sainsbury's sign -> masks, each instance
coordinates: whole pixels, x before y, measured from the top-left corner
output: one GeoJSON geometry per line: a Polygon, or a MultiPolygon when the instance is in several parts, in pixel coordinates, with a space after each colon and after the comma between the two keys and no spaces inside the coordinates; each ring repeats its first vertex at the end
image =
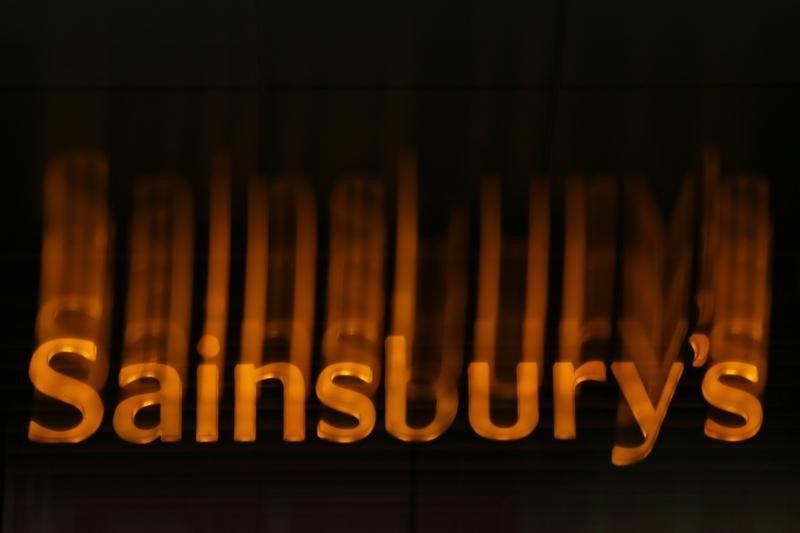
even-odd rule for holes
{"type": "MultiPolygon", "coordinates": [[[[715,160],[708,156],[701,180],[687,179],[669,217],[663,217],[644,182],[573,176],[554,186],[546,180],[531,179],[527,199],[527,232],[524,236],[503,234],[500,180],[487,175],[478,194],[477,281],[470,287],[470,211],[462,205],[441,205],[447,222],[440,234],[420,236],[417,167],[412,156],[400,156],[393,186],[359,177],[334,181],[322,222],[315,190],[304,179],[247,180],[246,212],[233,212],[230,162],[221,154],[210,164],[204,298],[193,301],[196,213],[189,188],[178,176],[145,177],[134,183],[128,232],[128,274],[118,398],[112,416],[115,433],[128,442],[177,441],[182,438],[183,402],[196,401],[195,440],[205,443],[220,440],[219,407],[225,379],[234,383],[233,441],[255,441],[259,384],[274,379],[282,386],[283,440],[306,440],[306,403],[316,401],[326,408],[313,430],[318,438],[346,444],[366,438],[375,430],[378,386],[384,384],[385,431],[403,441],[431,441],[444,433],[457,416],[463,361],[467,356],[468,421],[479,438],[498,440],[528,439],[538,425],[540,385],[552,381],[555,439],[575,439],[577,402],[582,383],[615,381],[620,391],[618,422],[639,437],[613,443],[610,460],[618,466],[638,462],[651,453],[690,352],[691,365],[706,368],[700,387],[711,410],[701,431],[714,440],[739,441],[755,437],[762,423],[761,394],[765,385],[770,295],[770,222],[766,179],[749,175],[721,177],[715,160]],[[232,219],[241,215],[247,222],[242,320],[237,353],[228,354],[232,219]],[[554,362],[545,364],[550,254],[564,249],[554,362]],[[201,337],[190,339],[192,305],[205,309],[201,337]],[[424,399],[430,413],[423,421],[414,420],[410,410],[424,399]],[[157,422],[144,425],[139,416],[146,407],[157,407],[157,422]],[[318,294],[317,264],[327,266],[324,295],[318,294]],[[561,213],[564,232],[554,243],[553,213],[561,213]],[[493,406],[510,405],[510,420],[498,420],[493,406]],[[321,340],[314,337],[319,306],[324,309],[321,340]],[[199,355],[197,368],[187,368],[192,345],[199,355]],[[318,255],[319,234],[328,241],[325,256],[318,255]],[[235,358],[232,375],[224,375],[226,357],[235,358]],[[185,398],[186,385],[194,382],[197,397],[185,398]],[[312,377],[313,358],[320,357],[319,373],[312,377]],[[474,296],[474,312],[466,303],[474,296]]],[[[108,375],[111,315],[121,304],[113,301],[115,221],[108,202],[108,165],[102,153],[68,153],[50,162],[44,178],[44,227],[37,340],[28,371],[37,397],[46,396],[77,409],[79,420],[65,421],[34,404],[28,436],[39,443],[78,443],[94,435],[105,416],[103,389],[108,375]]]]}

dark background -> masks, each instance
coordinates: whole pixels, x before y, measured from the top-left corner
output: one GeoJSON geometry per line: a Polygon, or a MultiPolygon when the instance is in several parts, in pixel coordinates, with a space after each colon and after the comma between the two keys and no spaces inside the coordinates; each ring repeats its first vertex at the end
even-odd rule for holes
{"type": "MultiPolygon", "coordinates": [[[[0,7],[0,136],[2,159],[4,311],[0,364],[3,400],[3,527],[9,531],[198,530],[522,530],[791,531],[800,528],[796,413],[798,250],[794,219],[800,115],[799,14],[796,2],[615,2],[538,0],[505,5],[465,3],[448,6],[349,2],[76,2],[6,1],[0,7]],[[223,407],[220,443],[206,446],[193,442],[193,383],[186,390],[183,443],[136,446],[122,442],[112,430],[127,275],[127,226],[132,181],[144,173],[170,171],[185,176],[194,191],[197,221],[192,346],[200,334],[205,273],[205,211],[210,157],[222,146],[233,156],[235,214],[228,354],[237,354],[243,290],[244,184],[248,175],[304,175],[314,184],[320,208],[316,347],[320,342],[325,300],[327,193],[333,180],[358,173],[391,184],[398,150],[412,147],[419,158],[422,231],[437,232],[439,206],[460,196],[471,203],[475,223],[478,177],[489,171],[500,174],[508,204],[505,231],[518,232],[525,208],[514,193],[533,175],[547,175],[554,187],[548,362],[553,360],[560,288],[563,177],[571,173],[644,176],[667,214],[683,177],[699,173],[704,148],[719,148],[724,175],[755,171],[769,176],[774,230],[772,321],[763,429],[752,441],[728,445],[702,436],[706,410],[699,386],[703,371],[687,367],[651,457],[624,470],[610,465],[618,390],[614,381],[585,387],[578,409],[578,440],[563,443],[552,439],[552,391],[546,383],[540,394],[541,420],[533,436],[516,443],[484,442],[468,428],[463,380],[459,415],[450,430],[433,443],[412,445],[391,439],[384,431],[380,389],[377,430],[360,444],[334,445],[310,436],[301,444],[281,443],[278,420],[252,444],[233,444],[230,382],[223,407]],[[37,445],[25,439],[33,395],[26,369],[34,347],[41,246],[41,178],[50,156],[74,148],[99,148],[109,156],[112,206],[118,226],[112,365],[105,393],[106,419],[97,435],[77,446],[37,445]]],[[[473,228],[466,362],[471,358],[476,248],[473,228]]],[[[309,405],[308,428],[316,426],[318,405],[309,405]]]]}

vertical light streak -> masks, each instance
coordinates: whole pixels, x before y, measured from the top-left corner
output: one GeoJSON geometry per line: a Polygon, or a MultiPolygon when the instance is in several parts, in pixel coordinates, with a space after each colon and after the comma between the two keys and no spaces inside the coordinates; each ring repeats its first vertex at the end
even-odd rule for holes
{"type": "MultiPolygon", "coordinates": [[[[489,363],[492,393],[499,398],[514,398],[517,390],[516,382],[503,381],[497,374],[498,359],[497,346],[498,323],[504,319],[500,314],[502,257],[504,244],[511,248],[514,240],[503,237],[501,227],[501,210],[500,187],[497,178],[483,180],[481,187],[481,207],[479,272],[477,310],[475,326],[475,361],[489,363]]],[[[546,317],[550,219],[548,186],[543,180],[533,180],[530,185],[528,234],[526,243],[525,292],[524,308],[520,333],[522,340],[519,361],[536,363],[541,369],[544,358],[544,336],[546,317]]]]}
{"type": "Polygon", "coordinates": [[[690,283],[692,200],[690,181],[685,180],[669,223],[665,223],[648,189],[639,181],[629,182],[624,195],[624,239],[622,245],[622,262],[623,274],[619,327],[622,346],[621,361],[612,364],[612,370],[623,392],[618,409],[618,426],[623,429],[633,429],[637,423],[641,436],[634,437],[631,430],[628,438],[618,438],[612,452],[612,463],[619,465],[627,465],[643,460],[652,450],[665,413],[683,370],[679,357],[687,331],[690,283]]]}
{"type": "Polygon", "coordinates": [[[218,405],[222,388],[225,356],[230,258],[231,220],[230,163],[227,155],[220,155],[214,158],[209,195],[209,239],[207,288],[205,306],[205,319],[202,336],[197,345],[197,350],[202,359],[197,371],[197,405],[196,440],[204,442],[212,442],[218,440],[218,405]]]}
{"type": "MultiPolygon", "coordinates": [[[[546,318],[550,220],[549,199],[549,188],[543,180],[532,180],[529,189],[529,210],[525,262],[525,294],[521,325],[521,351],[516,364],[516,381],[505,381],[496,373],[501,360],[498,356],[497,344],[498,326],[506,320],[515,325],[512,317],[500,317],[502,256],[504,244],[511,250],[518,244],[512,239],[504,239],[501,227],[501,207],[500,186],[496,177],[482,181],[481,190],[481,216],[478,305],[475,327],[475,356],[469,370],[470,404],[470,423],[477,433],[487,438],[503,440],[523,438],[535,429],[538,419],[538,389],[542,376],[546,318]],[[517,400],[516,420],[512,425],[498,426],[491,420],[489,404],[492,396],[502,400],[517,400]]],[[[508,363],[508,355],[503,354],[503,362],[508,363]]]]}
{"type": "Polygon", "coordinates": [[[316,220],[314,196],[307,184],[301,180],[283,179],[268,184],[255,177],[248,182],[248,219],[246,277],[241,359],[236,368],[236,407],[234,436],[235,440],[255,440],[255,419],[256,399],[261,391],[257,384],[266,379],[278,379],[283,384],[284,426],[284,440],[304,440],[305,416],[303,411],[311,380],[312,337],[314,318],[316,251],[316,220]],[[286,341],[288,348],[284,354],[276,347],[278,341],[286,341]],[[298,404],[297,394],[304,395],[298,404]]]}
{"type": "Polygon", "coordinates": [[[107,163],[103,155],[95,152],[75,152],[59,156],[49,164],[44,177],[44,230],[41,263],[40,306],[36,323],[37,348],[30,361],[29,376],[37,392],[70,404],[80,412],[81,420],[71,428],[50,419],[38,396],[32,410],[33,417],[29,426],[29,439],[42,442],[79,442],[91,436],[99,426],[104,412],[99,394],[108,376],[108,343],[113,287],[111,262],[113,226],[107,203],[107,163]]]}
{"type": "Polygon", "coordinates": [[[191,196],[184,183],[175,177],[147,178],[134,184],[133,207],[130,234],[130,267],[123,360],[119,378],[123,398],[115,411],[114,428],[121,437],[132,442],[145,443],[157,438],[164,440],[179,440],[181,436],[180,408],[174,407],[181,402],[183,385],[186,381],[193,267],[193,216],[191,196]],[[159,404],[159,421],[155,427],[142,428],[135,420],[142,408],[159,404]],[[154,390],[153,380],[158,381],[158,388],[154,390]]]}
{"type": "Polygon", "coordinates": [[[288,361],[299,369],[307,384],[310,379],[311,355],[311,335],[313,331],[316,257],[316,221],[314,196],[307,184],[294,180],[284,180],[268,185],[256,178],[248,182],[248,219],[246,281],[241,362],[259,367],[262,363],[280,360],[281,355],[264,350],[265,341],[272,341],[283,338],[288,342],[288,361]]]}
{"type": "Polygon", "coordinates": [[[606,374],[604,361],[610,350],[612,309],[613,305],[616,231],[616,184],[611,178],[601,177],[587,180],[581,177],[572,177],[566,181],[565,212],[565,245],[562,296],[562,313],[559,328],[559,346],[558,359],[553,368],[554,406],[554,436],[559,439],[576,439],[575,403],[579,384],[587,380],[604,381],[606,374]]]}
{"type": "Polygon", "coordinates": [[[462,362],[461,355],[466,297],[465,248],[466,232],[466,216],[459,208],[452,209],[448,217],[446,241],[441,247],[429,242],[421,248],[418,224],[418,196],[416,159],[410,155],[405,155],[399,160],[395,278],[393,297],[391,333],[386,340],[387,373],[386,430],[403,441],[427,441],[438,437],[450,426],[457,412],[458,398],[456,385],[462,362]],[[409,402],[420,396],[423,389],[432,394],[435,406],[432,420],[423,426],[410,422],[407,411],[409,402]],[[419,275],[436,276],[437,285],[444,287],[444,295],[419,294],[420,299],[437,303],[435,312],[429,316],[418,311],[418,279],[419,275]],[[424,259],[435,259],[438,264],[429,271],[421,271],[419,262],[424,253],[424,259]],[[418,328],[422,331],[423,342],[416,343],[418,328]],[[431,341],[432,337],[440,341],[440,345],[431,341]]]}
{"type": "Polygon", "coordinates": [[[385,253],[384,191],[382,185],[360,178],[350,178],[336,183],[331,194],[330,209],[330,240],[325,332],[322,347],[324,365],[340,362],[353,362],[366,365],[372,370],[373,380],[368,384],[352,384],[371,397],[381,379],[381,338],[383,325],[384,303],[383,293],[385,253]]]}

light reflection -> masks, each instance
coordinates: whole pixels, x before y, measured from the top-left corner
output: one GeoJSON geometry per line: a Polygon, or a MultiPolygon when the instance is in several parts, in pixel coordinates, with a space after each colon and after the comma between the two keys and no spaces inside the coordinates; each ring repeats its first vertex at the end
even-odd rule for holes
{"type": "Polygon", "coordinates": [[[91,340],[97,347],[96,362],[88,366],[86,382],[99,391],[107,378],[108,360],[107,352],[112,300],[112,274],[113,226],[107,203],[108,187],[108,168],[104,155],[93,152],[75,152],[58,157],[48,166],[44,180],[44,230],[41,265],[40,306],[36,326],[37,341],[41,343],[62,337],[78,337],[91,340]]]}
{"type": "Polygon", "coordinates": [[[497,439],[520,438],[535,428],[533,406],[523,405],[533,393],[536,398],[535,417],[538,421],[538,385],[542,378],[539,368],[543,368],[547,299],[550,217],[548,184],[542,180],[531,180],[529,192],[528,234],[526,239],[503,237],[501,226],[501,191],[498,179],[485,179],[481,185],[480,240],[477,314],[475,322],[475,356],[469,372],[470,401],[484,402],[484,394],[506,402],[517,400],[517,421],[509,428],[496,425],[492,422],[489,409],[470,405],[470,422],[480,435],[497,439]],[[524,265],[524,293],[518,287],[507,287],[507,292],[502,291],[501,272],[507,272],[512,265],[524,265]],[[508,313],[501,313],[503,300],[517,303],[516,292],[524,294],[524,300],[508,313]],[[484,391],[482,363],[488,370],[488,391],[484,391]],[[508,368],[515,368],[516,380],[510,381],[501,374],[508,374],[508,368]],[[521,338],[521,343],[507,343],[506,334],[521,338]],[[519,383],[520,378],[528,379],[536,375],[536,384],[519,383]],[[521,347],[517,354],[507,349],[508,344],[521,347]],[[504,342],[498,351],[498,334],[504,342]]]}
{"type": "Polygon", "coordinates": [[[685,341],[688,324],[692,247],[691,227],[693,202],[691,183],[687,178],[683,184],[669,222],[665,222],[649,190],[641,180],[628,182],[623,192],[623,207],[622,278],[619,328],[621,343],[621,360],[611,366],[622,392],[618,412],[618,426],[621,431],[612,452],[612,462],[617,465],[626,465],[642,460],[652,451],[663,418],[683,369],[679,357],[685,341]]]}
{"type": "Polygon", "coordinates": [[[313,313],[316,254],[316,222],[314,197],[306,183],[301,180],[284,179],[268,183],[254,177],[248,182],[247,253],[244,317],[242,325],[242,351],[240,363],[236,367],[236,387],[234,439],[238,441],[254,441],[256,434],[256,400],[260,394],[259,382],[270,379],[279,380],[283,385],[284,440],[298,441],[305,439],[305,396],[309,391],[311,360],[311,337],[313,329],[313,313]]]}
{"type": "Polygon", "coordinates": [[[768,203],[768,186],[765,178],[752,175],[740,175],[730,178],[720,179],[719,155],[712,151],[706,154],[705,167],[701,261],[697,303],[699,318],[696,331],[692,337],[697,345],[705,348],[705,353],[698,351],[696,366],[709,365],[702,384],[703,396],[713,407],[705,425],[705,434],[712,438],[728,441],[738,441],[750,438],[760,430],[763,414],[759,398],[766,384],[768,333],[771,285],[769,271],[772,232],[768,203]]]}
{"type": "MultiPolygon", "coordinates": [[[[365,177],[336,181],[331,192],[326,320],[320,350],[324,361],[316,380],[312,375],[316,258],[316,204],[312,187],[299,179],[249,180],[247,194],[247,246],[241,359],[235,370],[234,441],[254,441],[260,382],[275,379],[283,385],[284,441],[304,441],[306,396],[314,389],[323,409],[315,432],[320,438],[343,443],[361,440],[372,433],[379,415],[374,395],[381,382],[382,345],[386,356],[386,431],[404,441],[431,441],[445,432],[457,416],[468,296],[468,212],[464,206],[450,201],[443,232],[421,232],[416,158],[405,153],[398,163],[396,244],[390,328],[382,343],[387,223],[383,185],[365,177]]],[[[668,223],[643,181],[626,182],[617,207],[618,187],[611,177],[571,178],[566,181],[563,279],[558,354],[552,369],[555,438],[576,438],[575,405],[580,383],[606,380],[606,360],[612,340],[617,254],[621,264],[618,330],[621,352],[610,368],[619,386],[618,431],[611,462],[625,466],[642,460],[651,452],[683,372],[682,354],[691,346],[696,367],[708,365],[700,388],[711,409],[704,428],[708,438],[741,441],[757,434],[764,418],[760,398],[766,381],[769,326],[771,226],[766,178],[748,174],[721,179],[717,155],[706,155],[694,333],[687,338],[691,281],[693,202],[692,181],[684,181],[668,223]],[[618,206],[622,239],[617,251],[618,206]]],[[[107,205],[107,166],[102,154],[77,152],[55,159],[45,174],[41,298],[36,327],[38,345],[28,371],[37,393],[28,437],[39,442],[79,442],[97,431],[103,416],[100,392],[107,374],[111,289],[112,222],[107,205]],[[73,407],[72,423],[51,423],[38,409],[44,395],[73,407]]],[[[113,427],[122,439],[138,443],[179,440],[189,347],[194,226],[191,193],[179,178],[164,176],[139,180],[134,187],[130,239],[129,278],[120,385],[122,394],[113,416],[113,427]]],[[[526,236],[503,235],[500,181],[488,178],[481,185],[478,277],[473,360],[467,372],[469,422],[478,435],[493,440],[518,440],[532,434],[539,420],[539,387],[545,374],[544,357],[550,230],[550,200],[547,182],[531,181],[526,236]],[[497,418],[497,407],[517,406],[512,421],[497,418]]],[[[215,158],[210,189],[209,245],[205,321],[197,346],[197,441],[218,440],[220,390],[224,375],[232,227],[230,162],[225,155],[215,158]]]]}
{"type": "Polygon", "coordinates": [[[382,376],[381,354],[384,310],[384,279],[386,235],[384,213],[384,190],[381,184],[364,178],[347,178],[334,183],[330,203],[328,277],[326,307],[326,320],[321,350],[324,366],[342,362],[352,362],[369,366],[373,375],[371,383],[352,383],[353,388],[371,397],[374,393],[382,376]]]}
{"type": "Polygon", "coordinates": [[[444,239],[419,239],[418,186],[416,159],[407,154],[399,161],[397,203],[397,234],[391,332],[386,341],[387,374],[386,381],[386,428],[389,433],[404,441],[430,441],[445,432],[456,416],[458,404],[457,382],[461,372],[467,284],[466,260],[467,220],[464,208],[454,205],[449,207],[444,239]],[[426,400],[434,405],[432,417],[429,409],[417,409],[426,400]],[[425,291],[420,288],[441,286],[441,291],[425,291]]]}
{"type": "Polygon", "coordinates": [[[130,265],[122,369],[119,377],[122,399],[114,415],[114,428],[123,439],[138,443],[147,443],[159,437],[163,440],[179,440],[181,433],[180,404],[183,386],[186,382],[193,265],[193,234],[194,230],[192,200],[186,185],[178,177],[143,178],[134,185],[132,218],[130,228],[130,265]],[[149,419],[142,410],[156,404],[159,414],[156,421],[149,419]]]}
{"type": "Polygon", "coordinates": [[[242,325],[242,363],[257,366],[272,362],[287,361],[299,368],[306,382],[310,381],[311,353],[311,335],[313,331],[316,257],[316,213],[314,197],[307,184],[299,180],[283,179],[268,184],[258,179],[251,179],[248,184],[247,253],[244,317],[242,325]]]}
{"type": "Polygon", "coordinates": [[[224,369],[228,305],[228,293],[230,262],[231,219],[230,162],[227,154],[220,154],[214,158],[209,193],[209,224],[208,269],[203,335],[198,342],[197,350],[202,359],[197,370],[197,405],[196,440],[203,442],[217,441],[219,421],[218,408],[224,376],[224,369]]]}
{"type": "Polygon", "coordinates": [[[103,406],[98,393],[107,380],[109,330],[112,311],[112,273],[113,225],[108,207],[108,169],[105,157],[97,152],[70,152],[55,158],[48,166],[44,176],[43,191],[43,239],[41,263],[40,305],[36,323],[37,349],[31,360],[29,374],[37,393],[29,433],[31,440],[46,442],[79,442],[96,432],[103,415],[103,406]],[[42,394],[72,405],[81,415],[73,424],[60,422],[49,415],[42,394]]]}
{"type": "Polygon", "coordinates": [[[613,178],[602,176],[590,180],[580,177],[573,177],[567,180],[565,198],[565,236],[561,319],[559,326],[559,345],[558,360],[553,367],[554,411],[554,436],[558,439],[576,439],[576,420],[575,406],[579,383],[586,381],[606,381],[605,361],[610,352],[614,295],[617,223],[617,184],[613,178]]]}

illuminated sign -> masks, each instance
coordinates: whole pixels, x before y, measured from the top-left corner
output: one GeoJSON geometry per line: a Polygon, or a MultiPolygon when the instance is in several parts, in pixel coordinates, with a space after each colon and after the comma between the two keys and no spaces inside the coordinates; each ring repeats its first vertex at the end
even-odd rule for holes
{"type": "MultiPolygon", "coordinates": [[[[232,222],[230,163],[224,155],[214,159],[209,199],[207,272],[202,335],[190,339],[195,222],[192,196],[186,184],[173,175],[143,178],[134,185],[128,239],[129,263],[118,399],[112,425],[121,439],[136,443],[181,440],[185,384],[196,383],[196,441],[219,441],[219,405],[225,380],[232,380],[235,398],[233,441],[255,441],[260,383],[273,379],[283,386],[283,440],[306,440],[306,402],[315,397],[325,409],[316,426],[317,437],[343,444],[364,439],[375,430],[378,384],[384,383],[385,431],[402,441],[430,441],[445,433],[457,416],[468,319],[469,271],[469,209],[446,205],[446,229],[440,236],[420,235],[416,163],[410,155],[399,158],[395,192],[369,179],[349,178],[333,183],[324,226],[319,224],[315,190],[301,179],[248,181],[246,205],[246,250],[241,348],[232,376],[224,374],[228,336],[232,222]],[[321,342],[314,344],[319,231],[325,226],[327,279],[321,342]],[[422,422],[412,419],[408,407],[423,401],[432,413],[422,422]],[[391,272],[388,335],[384,335],[385,284],[391,272]],[[145,425],[140,418],[148,407],[157,407],[157,419],[145,425]],[[201,364],[189,369],[188,357],[195,344],[201,364]],[[321,354],[321,372],[312,376],[314,354],[321,354]],[[397,215],[391,240],[387,212],[397,215]]],[[[770,222],[766,179],[754,176],[720,177],[714,157],[708,157],[701,185],[687,179],[668,221],[663,219],[648,189],[639,182],[619,183],[609,177],[569,177],[563,187],[563,242],[553,243],[550,184],[533,179],[527,194],[527,235],[503,235],[500,181],[489,176],[480,184],[478,254],[471,362],[466,366],[469,423],[479,437],[494,440],[514,440],[529,437],[538,425],[540,386],[546,378],[552,382],[555,439],[575,439],[577,400],[582,383],[615,380],[619,387],[618,426],[624,430],[613,446],[610,459],[618,466],[639,462],[651,452],[684,369],[681,354],[689,343],[695,367],[707,367],[700,387],[711,410],[703,428],[708,437],[732,442],[756,436],[762,421],[761,395],[765,384],[770,299],[770,222]],[[550,254],[554,245],[564,246],[556,361],[545,363],[550,254]],[[514,419],[497,420],[492,405],[513,406],[514,419]],[[696,227],[700,228],[699,247],[692,243],[696,227]]],[[[46,420],[35,406],[27,435],[36,442],[77,443],[97,432],[105,413],[101,392],[108,375],[113,286],[114,222],[107,200],[108,168],[102,154],[71,152],[50,163],[45,176],[41,298],[29,375],[37,393],[75,407],[79,420],[46,420]]]]}

